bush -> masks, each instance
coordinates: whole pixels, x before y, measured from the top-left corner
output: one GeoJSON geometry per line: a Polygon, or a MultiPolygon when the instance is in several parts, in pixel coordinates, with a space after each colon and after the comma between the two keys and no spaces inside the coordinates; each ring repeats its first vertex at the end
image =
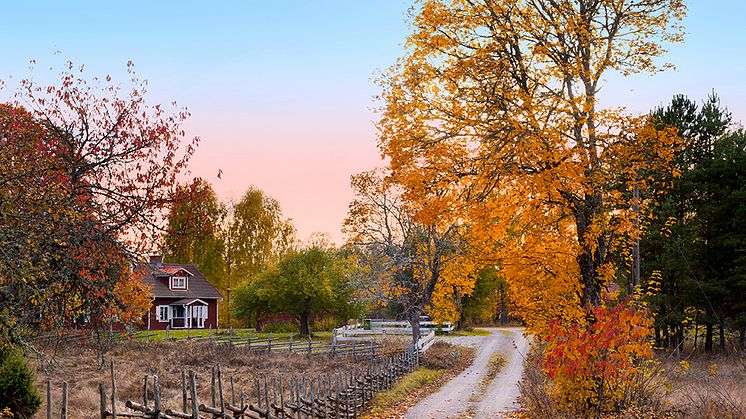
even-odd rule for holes
{"type": "Polygon", "coordinates": [[[553,385],[551,393],[554,400],[565,410],[577,416],[597,416],[601,413],[618,413],[623,410],[653,403],[648,390],[649,384],[655,380],[656,368],[652,360],[651,329],[653,320],[648,310],[627,302],[612,307],[592,307],[590,313],[594,321],[587,324],[557,320],[551,321],[548,334],[544,339],[543,368],[553,385]]]}
{"type": "Polygon", "coordinates": [[[30,418],[35,414],[41,404],[41,399],[33,383],[33,375],[28,366],[25,358],[21,352],[11,347],[0,349],[0,411],[7,407],[13,414],[13,417],[24,418],[30,418]]]}
{"type": "Polygon", "coordinates": [[[323,317],[318,317],[312,321],[310,327],[312,332],[325,331],[331,331],[337,327],[338,327],[339,323],[334,317],[328,316],[323,317]]]}
{"type": "Polygon", "coordinates": [[[458,363],[460,356],[460,351],[456,346],[443,342],[435,342],[425,353],[421,361],[421,366],[430,369],[436,370],[453,368],[458,363]]]}
{"type": "Polygon", "coordinates": [[[296,322],[288,321],[276,321],[278,322],[269,323],[262,325],[262,333],[293,333],[298,334],[300,331],[300,327],[296,322]]]}

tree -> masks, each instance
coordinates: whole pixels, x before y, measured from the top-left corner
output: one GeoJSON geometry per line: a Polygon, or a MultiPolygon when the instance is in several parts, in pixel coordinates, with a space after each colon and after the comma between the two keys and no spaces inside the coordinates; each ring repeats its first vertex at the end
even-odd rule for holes
{"type": "Polygon", "coordinates": [[[237,316],[241,318],[248,318],[257,310],[269,313],[277,313],[286,312],[295,315],[299,322],[302,336],[310,336],[309,318],[311,314],[324,312],[345,319],[355,315],[359,308],[355,300],[354,289],[350,280],[351,266],[346,259],[335,249],[318,247],[312,247],[304,250],[287,252],[276,265],[266,268],[238,289],[235,304],[237,316]]]}
{"type": "Polygon", "coordinates": [[[646,275],[660,272],[660,292],[653,298],[656,320],[657,339],[659,344],[679,348],[684,338],[686,323],[706,324],[705,350],[711,351],[713,344],[713,327],[719,325],[722,337],[725,318],[737,318],[739,314],[738,304],[727,297],[740,290],[736,276],[739,266],[738,249],[744,241],[741,226],[730,221],[738,219],[744,160],[739,144],[739,132],[729,132],[732,117],[720,104],[716,95],[711,94],[701,107],[683,95],[676,95],[668,106],[654,109],[652,115],[660,124],[675,127],[686,141],[685,146],[672,164],[682,174],[675,179],[671,188],[665,192],[660,200],[650,227],[641,244],[646,275]]]}
{"type": "MultiPolygon", "coordinates": [[[[629,237],[635,235],[632,194],[620,193],[619,182],[644,188],[649,186],[637,175],[650,167],[664,167],[673,157],[678,144],[674,130],[656,130],[648,117],[629,117],[620,110],[599,109],[596,102],[603,78],[612,71],[627,74],[658,71],[657,57],[664,53],[663,43],[681,41],[680,21],[686,11],[682,1],[660,0],[464,1],[422,0],[412,19],[414,31],[407,39],[408,53],[383,77],[382,114],[379,124],[381,153],[389,159],[394,179],[405,188],[407,200],[422,202],[422,207],[454,208],[456,217],[486,224],[481,240],[499,240],[502,250],[499,264],[518,297],[522,296],[521,282],[537,284],[529,291],[541,293],[548,287],[568,304],[585,307],[602,305],[602,287],[616,277],[616,256],[629,245],[629,237]],[[508,266],[516,252],[522,256],[522,266],[508,266]]],[[[557,300],[547,299],[543,308],[557,307],[557,300]]]]}
{"type": "Polygon", "coordinates": [[[16,98],[26,104],[24,109],[18,103],[0,107],[0,167],[0,223],[4,226],[0,239],[0,323],[1,339],[25,344],[27,334],[46,329],[61,331],[80,321],[90,321],[94,332],[124,318],[133,319],[142,316],[142,298],[125,299],[134,292],[139,296],[145,291],[130,268],[130,261],[147,249],[160,232],[159,220],[177,176],[185,167],[197,143],[197,138],[184,143],[181,124],[188,115],[184,109],[169,113],[159,106],[148,106],[145,101],[145,83],[139,82],[130,63],[131,90],[124,94],[107,78],[106,82],[94,78],[92,84],[84,79],[82,66],[78,72],[70,62],[57,85],[41,86],[30,80],[23,80],[16,98]]]}
{"type": "Polygon", "coordinates": [[[491,267],[486,267],[478,271],[474,289],[471,295],[464,297],[463,302],[463,321],[473,324],[489,324],[498,322],[502,325],[506,325],[509,319],[510,303],[510,298],[508,292],[508,285],[504,278],[498,274],[497,268],[491,267]]]}
{"type": "Polygon", "coordinates": [[[415,217],[415,206],[403,200],[396,185],[387,181],[380,169],[353,175],[351,184],[357,197],[350,205],[344,228],[349,237],[347,242],[357,249],[364,269],[359,283],[375,301],[400,305],[413,330],[413,341],[419,340],[419,326],[420,316],[427,311],[437,320],[452,320],[455,313],[453,302],[454,293],[469,294],[474,283],[467,278],[475,269],[470,258],[466,257],[466,243],[462,240],[461,229],[455,223],[443,224],[419,222],[415,217]]]}
{"type": "Polygon", "coordinates": [[[295,233],[292,223],[284,218],[278,201],[258,189],[251,187],[246,192],[238,203],[232,206],[228,229],[226,233],[226,259],[230,284],[239,284],[256,275],[286,251],[292,247],[295,233]]]}
{"type": "Polygon", "coordinates": [[[210,183],[200,178],[195,178],[191,183],[177,186],[172,197],[167,218],[168,222],[167,232],[164,238],[165,249],[164,256],[169,262],[178,263],[189,263],[197,265],[208,280],[222,290],[226,291],[225,277],[225,262],[224,258],[225,246],[222,228],[226,213],[225,207],[218,199],[210,183]]]}

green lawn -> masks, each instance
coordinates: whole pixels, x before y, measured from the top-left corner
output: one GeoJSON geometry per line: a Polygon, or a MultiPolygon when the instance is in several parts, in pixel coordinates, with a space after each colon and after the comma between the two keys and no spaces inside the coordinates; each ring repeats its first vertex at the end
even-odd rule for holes
{"type": "MultiPolygon", "coordinates": [[[[230,336],[236,340],[245,340],[248,334],[254,339],[267,339],[270,337],[279,341],[288,341],[291,337],[291,332],[278,332],[274,333],[256,332],[253,328],[247,329],[245,328],[241,329],[233,328],[232,333],[227,329],[214,330],[204,329],[193,329],[189,330],[183,329],[171,330],[168,335],[171,338],[183,339],[189,336],[193,338],[200,337],[208,337],[211,332],[212,337],[226,338],[230,336]]],[[[313,333],[313,341],[331,341],[333,333],[330,331],[319,331],[313,333]]],[[[160,330],[156,331],[150,331],[149,340],[161,340],[166,339],[167,335],[166,330],[160,330]]],[[[135,341],[144,341],[146,331],[137,331],[135,337],[135,341]]],[[[292,337],[293,341],[308,341],[300,337],[298,333],[292,333],[292,337]]]]}

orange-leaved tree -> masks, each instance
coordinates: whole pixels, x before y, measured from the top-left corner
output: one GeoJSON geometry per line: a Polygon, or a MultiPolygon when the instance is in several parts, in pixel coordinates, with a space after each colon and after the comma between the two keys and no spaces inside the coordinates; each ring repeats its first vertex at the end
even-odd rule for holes
{"type": "Polygon", "coordinates": [[[605,287],[624,274],[632,241],[638,237],[656,190],[674,174],[668,167],[682,145],[675,129],[661,128],[648,116],[631,116],[623,109],[601,108],[598,95],[606,77],[611,74],[654,73],[670,65],[658,62],[668,43],[682,41],[681,21],[687,9],[681,0],[421,0],[413,10],[406,53],[382,78],[379,148],[389,161],[393,180],[404,188],[404,198],[429,212],[446,213],[470,225],[473,243],[495,240],[494,262],[509,283],[516,306],[530,330],[541,339],[549,335],[553,319],[560,318],[586,331],[594,327],[605,287]]]}
{"type": "Polygon", "coordinates": [[[645,174],[652,167],[665,167],[675,154],[678,139],[674,130],[655,130],[647,117],[633,117],[618,109],[600,109],[597,97],[606,73],[654,72],[667,66],[656,63],[665,43],[679,41],[685,7],[681,1],[598,0],[526,1],[494,0],[470,1],[420,0],[412,19],[413,33],[408,37],[406,54],[382,78],[382,114],[379,122],[381,151],[389,160],[395,181],[405,187],[405,197],[425,208],[444,206],[458,210],[453,216],[486,224],[480,231],[502,242],[499,262],[510,262],[516,248],[531,268],[506,269],[505,276],[514,285],[540,274],[537,286],[557,284],[564,300],[583,306],[601,306],[601,287],[616,275],[616,256],[634,230],[633,214],[645,212],[645,203],[633,200],[632,187],[644,189],[650,186],[645,174]],[[536,240],[537,234],[550,241],[536,240]]]}

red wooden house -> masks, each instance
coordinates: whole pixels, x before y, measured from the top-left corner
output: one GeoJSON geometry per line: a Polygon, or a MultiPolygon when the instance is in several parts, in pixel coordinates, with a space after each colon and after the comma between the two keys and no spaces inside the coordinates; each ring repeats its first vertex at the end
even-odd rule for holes
{"type": "Polygon", "coordinates": [[[218,328],[218,302],[224,298],[207,280],[194,265],[184,264],[162,263],[162,257],[152,256],[149,264],[143,264],[144,275],[141,282],[152,286],[152,301],[150,309],[144,320],[148,328],[152,330],[175,329],[185,329],[218,328]]]}

